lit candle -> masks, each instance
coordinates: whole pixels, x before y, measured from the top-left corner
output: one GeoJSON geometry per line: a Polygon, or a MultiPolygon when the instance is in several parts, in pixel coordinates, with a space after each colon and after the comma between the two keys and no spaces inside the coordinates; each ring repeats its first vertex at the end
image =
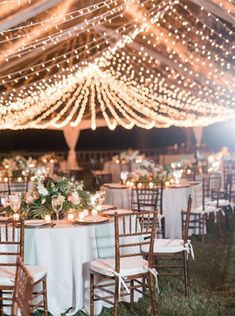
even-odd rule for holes
{"type": "Polygon", "coordinates": [[[79,213],[79,217],[80,221],[82,218],[83,220],[85,216],[84,212],[80,212],[82,213],[79,213]]]}
{"type": "Polygon", "coordinates": [[[46,214],[44,218],[46,223],[50,223],[51,221],[51,215],[47,214],[47,216],[46,214]]]}
{"type": "Polygon", "coordinates": [[[70,213],[69,212],[67,217],[69,221],[72,221],[74,218],[74,214],[70,213]]]}
{"type": "Polygon", "coordinates": [[[130,182],[130,188],[133,188],[134,186],[134,182],[130,182]]]}
{"type": "Polygon", "coordinates": [[[88,210],[84,209],[86,210],[83,211],[84,217],[87,216],[88,216],[88,210]]]}
{"type": "Polygon", "coordinates": [[[169,186],[170,184],[169,180],[168,182],[167,180],[165,183],[165,186],[169,186]]]}
{"type": "Polygon", "coordinates": [[[92,216],[96,216],[98,212],[97,213],[97,209],[93,209],[92,212],[92,216]]]}
{"type": "Polygon", "coordinates": [[[149,184],[149,188],[152,189],[153,189],[154,184],[152,183],[154,182],[150,182],[149,184]]]}
{"type": "Polygon", "coordinates": [[[138,185],[137,185],[140,190],[142,187],[142,183],[138,183],[138,185]]]}
{"type": "Polygon", "coordinates": [[[20,217],[20,216],[18,213],[14,213],[13,215],[13,219],[16,221],[18,221],[20,217]]]}

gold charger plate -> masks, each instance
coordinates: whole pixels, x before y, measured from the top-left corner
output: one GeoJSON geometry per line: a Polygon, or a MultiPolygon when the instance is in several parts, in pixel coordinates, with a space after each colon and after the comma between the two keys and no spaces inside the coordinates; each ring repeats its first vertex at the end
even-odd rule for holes
{"type": "Polygon", "coordinates": [[[71,223],[74,225],[84,225],[99,224],[107,222],[111,221],[106,217],[98,216],[93,218],[95,219],[90,218],[92,217],[90,216],[88,216],[83,219],[77,219],[71,223]]]}
{"type": "Polygon", "coordinates": [[[108,210],[101,213],[105,216],[114,216],[115,212],[116,213],[119,215],[124,215],[131,214],[133,211],[125,209],[118,209],[114,210],[108,210]]]}

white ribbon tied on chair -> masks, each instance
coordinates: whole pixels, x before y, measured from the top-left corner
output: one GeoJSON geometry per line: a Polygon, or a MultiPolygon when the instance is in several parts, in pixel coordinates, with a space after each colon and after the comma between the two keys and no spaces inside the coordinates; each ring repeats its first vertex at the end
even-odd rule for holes
{"type": "Polygon", "coordinates": [[[161,221],[165,216],[163,214],[159,214],[158,212],[158,225],[159,229],[162,229],[162,221],[161,221]]]}
{"type": "MultiPolygon", "coordinates": [[[[117,278],[118,276],[119,286],[119,296],[120,294],[122,284],[129,295],[130,293],[130,291],[126,283],[127,276],[123,275],[122,274],[117,272],[114,269],[112,272],[117,278]]],[[[156,281],[156,287],[159,293],[158,277],[158,273],[155,268],[144,267],[144,269],[146,272],[150,272],[154,277],[156,281]]]]}
{"type": "Polygon", "coordinates": [[[151,268],[147,267],[147,271],[151,273],[154,277],[156,281],[156,287],[159,294],[160,292],[158,281],[158,273],[156,269],[155,268],[151,268]]]}
{"type": "Polygon", "coordinates": [[[194,261],[195,256],[194,258],[194,252],[193,247],[191,243],[191,240],[188,240],[186,244],[185,242],[184,249],[186,250],[187,254],[187,260],[189,255],[189,253],[194,261]]]}

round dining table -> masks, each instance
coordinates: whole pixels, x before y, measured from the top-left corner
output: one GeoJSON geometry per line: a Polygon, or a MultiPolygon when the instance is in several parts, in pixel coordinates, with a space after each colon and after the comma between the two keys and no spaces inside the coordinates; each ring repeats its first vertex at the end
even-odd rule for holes
{"type": "MultiPolygon", "coordinates": [[[[53,227],[47,227],[25,228],[25,263],[31,265],[37,265],[43,267],[47,272],[47,280],[48,308],[50,313],[55,316],[60,315],[66,312],[72,316],[82,309],[89,315],[89,268],[90,262],[98,257],[98,250],[96,234],[96,226],[105,233],[107,231],[107,225],[112,227],[112,223],[85,225],[72,225],[71,223],[59,222],[53,227]]],[[[102,304],[97,302],[95,305],[97,315],[101,312],[102,304]]],[[[111,236],[107,236],[108,243],[111,236]]]]}
{"type": "MultiPolygon", "coordinates": [[[[192,196],[192,208],[200,207],[201,202],[202,188],[201,184],[196,182],[193,184],[186,184],[173,187],[168,187],[163,190],[163,214],[165,218],[165,237],[173,239],[176,238],[182,238],[181,211],[186,211],[187,206],[187,202],[189,194],[193,195],[192,196]]],[[[131,189],[125,186],[118,183],[103,184],[100,189],[106,191],[106,198],[105,203],[113,205],[120,209],[131,209],[131,189]]]]}

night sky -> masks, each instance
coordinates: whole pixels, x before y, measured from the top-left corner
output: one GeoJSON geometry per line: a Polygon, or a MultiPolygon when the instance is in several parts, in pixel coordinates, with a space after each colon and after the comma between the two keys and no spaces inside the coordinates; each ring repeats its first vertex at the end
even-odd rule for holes
{"type": "MultiPolygon", "coordinates": [[[[131,130],[126,130],[119,126],[115,131],[111,131],[107,128],[100,128],[95,131],[89,130],[85,130],[81,132],[77,147],[77,150],[108,149],[142,148],[152,148],[166,146],[176,143],[180,144],[185,142],[184,134],[181,128],[172,127],[165,129],[158,129],[144,130],[139,128],[135,128],[131,130]]],[[[63,132],[59,131],[39,130],[25,130],[21,131],[4,131],[0,132],[0,153],[3,153],[13,151],[59,151],[63,152],[67,150],[67,147],[63,136],[63,132]]],[[[223,146],[227,146],[231,151],[235,151],[235,122],[231,121],[226,123],[218,123],[205,128],[203,140],[209,150],[217,151],[223,146]]]]}

